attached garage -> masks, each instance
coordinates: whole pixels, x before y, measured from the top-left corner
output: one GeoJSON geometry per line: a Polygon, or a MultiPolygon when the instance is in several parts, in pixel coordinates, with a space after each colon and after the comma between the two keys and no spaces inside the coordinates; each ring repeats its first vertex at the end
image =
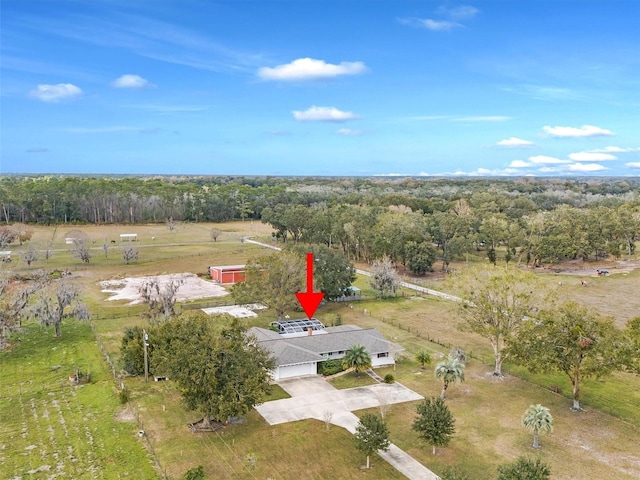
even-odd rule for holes
{"type": "Polygon", "coordinates": [[[275,380],[281,380],[289,378],[311,375],[317,375],[317,365],[316,361],[311,363],[307,363],[292,365],[288,365],[278,366],[273,376],[275,380]]]}

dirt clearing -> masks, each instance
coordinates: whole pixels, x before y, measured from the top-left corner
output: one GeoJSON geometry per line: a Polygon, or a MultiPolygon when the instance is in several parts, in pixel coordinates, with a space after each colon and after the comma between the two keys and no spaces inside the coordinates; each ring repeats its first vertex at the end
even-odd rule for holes
{"type": "Polygon", "coordinates": [[[236,305],[217,307],[204,308],[201,310],[210,315],[229,314],[237,318],[244,318],[255,317],[259,316],[254,311],[268,308],[263,305],[257,304],[250,304],[248,305],[236,305]]]}
{"type": "Polygon", "coordinates": [[[130,277],[122,279],[116,279],[99,282],[103,292],[111,294],[107,301],[122,300],[129,300],[129,305],[139,304],[143,301],[139,290],[145,282],[153,281],[157,281],[161,291],[172,281],[182,282],[176,293],[176,301],[181,302],[199,299],[225,296],[230,293],[223,287],[210,281],[205,280],[192,273],[183,273],[167,275],[134,277],[130,277]]]}

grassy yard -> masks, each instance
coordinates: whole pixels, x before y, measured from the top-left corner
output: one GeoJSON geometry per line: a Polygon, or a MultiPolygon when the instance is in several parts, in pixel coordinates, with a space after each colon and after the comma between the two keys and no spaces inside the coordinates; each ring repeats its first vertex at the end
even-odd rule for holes
{"type": "MultiPolygon", "coordinates": [[[[538,386],[513,376],[498,380],[489,375],[485,365],[477,361],[469,361],[466,371],[466,381],[449,387],[446,400],[456,419],[456,434],[449,448],[438,449],[436,456],[431,455],[431,450],[419,441],[411,426],[415,413],[415,403],[392,405],[387,413],[392,441],[438,474],[447,465],[457,465],[473,479],[488,480],[495,478],[497,466],[520,455],[539,456],[550,465],[554,479],[611,478],[631,480],[640,474],[639,457],[635,453],[638,428],[593,408],[577,414],[570,410],[571,403],[563,397],[538,386]],[[522,415],[529,405],[540,403],[550,408],[554,419],[554,432],[541,438],[542,450],[536,451],[530,447],[533,437],[519,425],[522,415]]],[[[406,358],[397,365],[395,371],[390,368],[377,370],[378,374],[392,373],[397,381],[427,397],[439,395],[442,383],[434,378],[432,366],[423,370],[416,361],[406,358]]],[[[438,345],[419,340],[418,345],[432,350],[435,357],[446,350],[438,345]]],[[[410,334],[400,331],[398,340],[403,344],[410,334]]]]}
{"type": "Polygon", "coordinates": [[[152,479],[158,478],[148,454],[136,437],[137,427],[135,423],[118,421],[115,416],[120,410],[111,373],[103,360],[88,325],[71,322],[65,325],[62,338],[54,339],[51,330],[32,325],[28,326],[25,333],[14,337],[15,346],[0,355],[0,478],[46,478],[105,479],[121,478],[152,479]],[[74,386],[69,382],[69,375],[75,373],[76,367],[91,374],[91,383],[74,386]]]}
{"type": "MultiPolygon", "coordinates": [[[[198,465],[203,465],[208,479],[253,479],[257,478],[290,479],[300,478],[318,480],[330,478],[351,479],[359,478],[378,479],[398,479],[405,478],[383,460],[373,458],[374,468],[370,471],[361,471],[359,467],[364,464],[365,458],[356,450],[352,435],[345,430],[334,426],[327,430],[323,422],[311,420],[272,426],[268,425],[257,412],[253,411],[244,418],[244,423],[229,426],[215,433],[192,433],[186,426],[199,418],[196,413],[184,411],[174,385],[170,382],[144,384],[140,379],[130,379],[128,385],[136,393],[133,401],[148,433],[171,478],[180,478],[185,471],[198,465]]],[[[282,395],[274,392],[276,398],[282,395]]]]}
{"type": "Polygon", "coordinates": [[[365,373],[361,372],[357,374],[353,372],[349,372],[343,375],[339,375],[332,378],[328,381],[337,389],[342,389],[362,387],[375,384],[377,382],[365,373]]]}

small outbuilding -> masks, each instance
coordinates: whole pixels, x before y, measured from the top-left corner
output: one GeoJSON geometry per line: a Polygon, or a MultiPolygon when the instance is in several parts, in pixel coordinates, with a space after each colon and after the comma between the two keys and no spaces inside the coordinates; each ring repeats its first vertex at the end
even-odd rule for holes
{"type": "Polygon", "coordinates": [[[246,265],[228,265],[224,266],[212,266],[208,267],[208,271],[213,281],[222,284],[231,284],[245,281],[246,275],[246,265]]]}
{"type": "Polygon", "coordinates": [[[120,234],[120,241],[137,241],[137,234],[135,233],[129,233],[125,234],[120,234]]]}
{"type": "Polygon", "coordinates": [[[338,297],[333,301],[338,302],[348,302],[352,301],[361,300],[362,297],[360,288],[353,286],[349,286],[344,295],[338,297]]]}

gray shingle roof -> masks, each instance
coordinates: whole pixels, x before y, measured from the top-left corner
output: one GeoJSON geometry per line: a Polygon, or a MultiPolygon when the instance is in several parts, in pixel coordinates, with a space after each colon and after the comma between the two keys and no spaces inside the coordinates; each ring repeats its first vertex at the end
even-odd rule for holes
{"type": "Polygon", "coordinates": [[[278,366],[324,360],[323,354],[343,352],[355,345],[363,345],[368,353],[373,356],[380,353],[393,352],[404,350],[400,346],[386,340],[382,334],[376,329],[364,329],[351,325],[325,328],[324,333],[286,338],[281,336],[275,332],[255,327],[250,329],[248,333],[256,337],[260,345],[272,351],[277,361],[278,366]]]}

